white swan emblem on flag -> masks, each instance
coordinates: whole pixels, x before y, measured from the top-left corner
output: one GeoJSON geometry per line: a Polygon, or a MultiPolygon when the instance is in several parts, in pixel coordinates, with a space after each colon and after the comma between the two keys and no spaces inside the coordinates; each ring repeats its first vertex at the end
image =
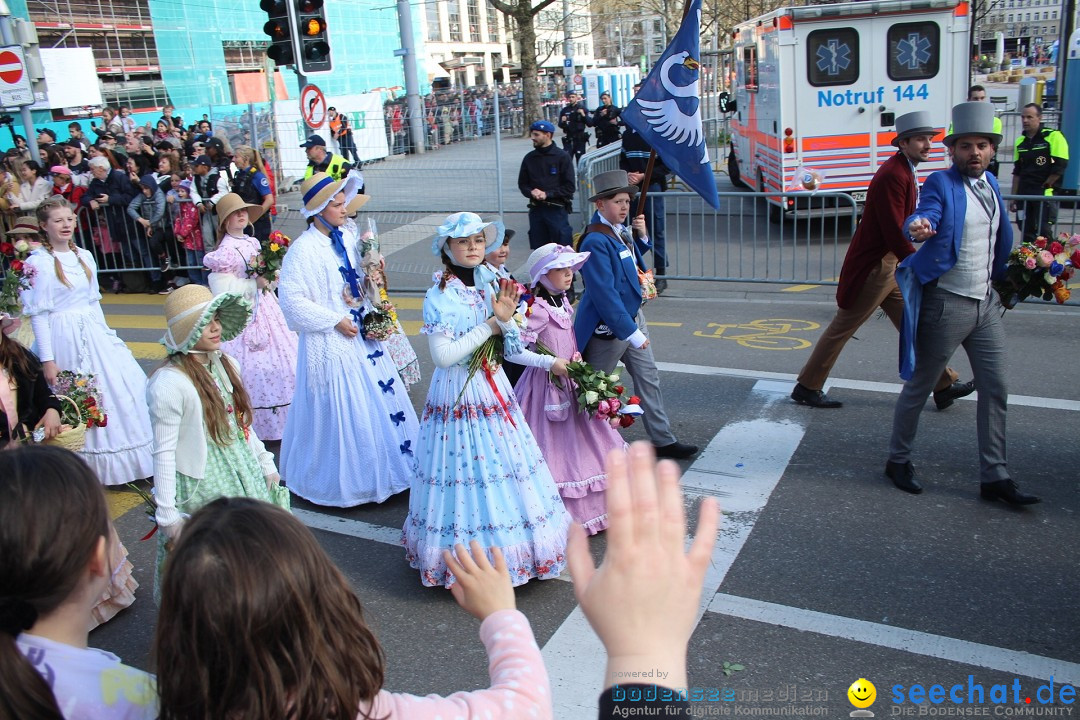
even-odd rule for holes
{"type": "MultiPolygon", "coordinates": [[[[693,114],[685,114],[675,98],[699,97],[699,84],[697,79],[688,85],[676,85],[671,81],[670,72],[676,66],[681,65],[693,71],[700,67],[700,62],[690,57],[690,52],[682,51],[671,55],[663,62],[658,76],[662,85],[671,98],[660,101],[637,99],[648,122],[661,136],[677,144],[685,144],[692,147],[703,143],[703,133],[699,102],[693,114]]],[[[709,161],[706,147],[702,163],[709,161]]]]}

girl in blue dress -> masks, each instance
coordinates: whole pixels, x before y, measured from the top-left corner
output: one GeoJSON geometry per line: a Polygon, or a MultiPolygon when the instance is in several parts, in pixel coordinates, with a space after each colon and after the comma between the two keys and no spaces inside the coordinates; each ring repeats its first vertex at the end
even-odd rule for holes
{"type": "Polygon", "coordinates": [[[492,335],[502,335],[505,357],[521,364],[541,367],[565,378],[567,361],[526,351],[513,317],[521,291],[511,280],[498,280],[484,262],[485,251],[502,243],[504,231],[501,223],[484,223],[474,213],[459,213],[449,216],[433,240],[433,253],[440,257],[445,267],[425,296],[423,333],[427,335],[435,368],[421,420],[416,447],[417,473],[411,484],[410,505],[402,536],[410,566],[420,571],[423,585],[449,587],[455,582],[442,557],[442,551],[477,539],[483,547],[500,547],[515,587],[533,578],[556,578],[564,568],[567,530],[571,520],[564,507],[553,478],[518,405],[511,386],[501,368],[480,369],[469,379],[469,364],[474,352],[492,335]]]}

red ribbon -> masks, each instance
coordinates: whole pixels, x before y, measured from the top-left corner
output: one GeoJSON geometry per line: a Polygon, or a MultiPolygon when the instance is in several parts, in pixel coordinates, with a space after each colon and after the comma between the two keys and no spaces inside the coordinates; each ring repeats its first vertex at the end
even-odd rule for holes
{"type": "Polygon", "coordinates": [[[140,542],[145,541],[151,538],[158,530],[159,526],[155,523],[153,527],[150,532],[140,539],[140,542]]]}
{"type": "Polygon", "coordinates": [[[507,403],[501,394],[494,380],[494,375],[488,362],[487,359],[483,359],[482,364],[486,379],[503,409],[507,419],[513,427],[517,427],[510,413],[509,408],[507,403]]]}

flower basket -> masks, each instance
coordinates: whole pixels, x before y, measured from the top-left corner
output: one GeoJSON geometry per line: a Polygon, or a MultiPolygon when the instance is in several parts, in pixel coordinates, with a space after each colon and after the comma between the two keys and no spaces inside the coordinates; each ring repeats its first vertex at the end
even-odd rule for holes
{"type": "MultiPolygon", "coordinates": [[[[86,425],[80,420],[79,425],[63,431],[53,438],[44,442],[44,444],[57,446],[73,452],[77,452],[83,449],[85,444],[86,425]]],[[[62,401],[66,401],[74,407],[77,414],[82,418],[82,413],[78,404],[72,399],[64,395],[55,396],[62,401]]]]}

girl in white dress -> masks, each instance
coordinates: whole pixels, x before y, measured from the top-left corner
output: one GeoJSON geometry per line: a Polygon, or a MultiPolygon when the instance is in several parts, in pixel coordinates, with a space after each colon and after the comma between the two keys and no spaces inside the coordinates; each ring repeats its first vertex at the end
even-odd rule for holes
{"type": "Polygon", "coordinates": [[[307,230],[292,241],[280,273],[279,302],[287,322],[300,335],[295,394],[282,438],[280,474],[292,493],[320,505],[347,507],[383,500],[408,488],[414,471],[418,419],[385,343],[363,337],[363,315],[371,310],[354,235],[342,232],[348,204],[357,192],[359,183],[354,175],[338,181],[324,173],[316,173],[302,184],[303,212],[310,222],[307,230]]]}
{"type": "Polygon", "coordinates": [[[106,323],[101,306],[96,263],[91,253],[79,249],[72,239],[78,222],[65,198],[55,196],[41,203],[36,213],[45,238],[43,246],[32,253],[26,261],[36,272],[32,287],[22,293],[24,312],[30,318],[36,339],[34,351],[42,361],[46,380],[53,386],[60,370],[94,374],[102,395],[102,408],[107,417],[107,425],[87,431],[82,456],[104,485],[117,485],[148,477],[153,474],[152,433],[145,397],[146,376],[126,345],[106,323]]]}

